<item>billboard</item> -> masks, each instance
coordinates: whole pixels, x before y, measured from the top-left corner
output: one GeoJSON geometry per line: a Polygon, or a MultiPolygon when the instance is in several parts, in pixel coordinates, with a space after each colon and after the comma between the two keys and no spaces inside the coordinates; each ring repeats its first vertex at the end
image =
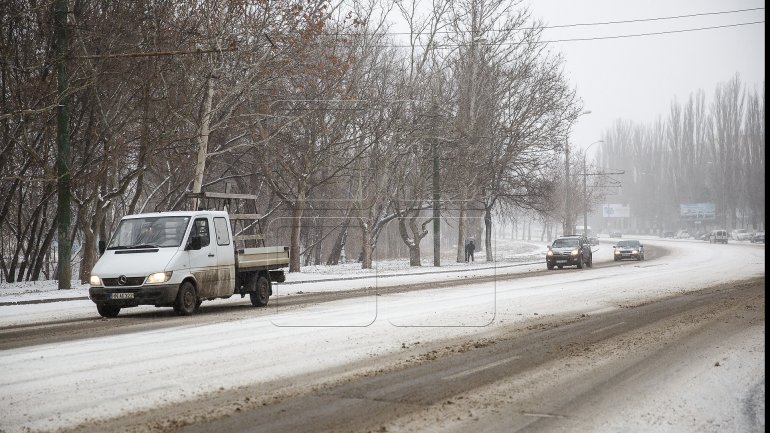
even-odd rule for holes
{"type": "Polygon", "coordinates": [[[608,218],[626,218],[630,217],[630,209],[628,204],[603,204],[602,211],[603,217],[608,218]]]}
{"type": "Polygon", "coordinates": [[[683,220],[715,220],[715,203],[691,203],[689,204],[680,204],[680,218],[683,220]]]}

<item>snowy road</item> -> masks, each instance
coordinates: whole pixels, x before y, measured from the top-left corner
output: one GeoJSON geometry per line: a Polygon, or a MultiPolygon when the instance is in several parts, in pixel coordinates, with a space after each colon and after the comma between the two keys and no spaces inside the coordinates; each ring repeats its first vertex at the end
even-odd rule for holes
{"type": "MultiPolygon", "coordinates": [[[[404,284],[395,278],[377,282],[369,295],[317,303],[276,303],[264,311],[237,307],[184,321],[153,310],[141,310],[116,319],[116,331],[67,338],[65,330],[57,342],[12,345],[0,351],[0,430],[9,431],[72,429],[84,431],[170,431],[236,414],[275,408],[344,383],[365,384],[360,381],[419,366],[438,371],[453,352],[472,352],[482,361],[484,347],[501,347],[497,342],[567,325],[578,318],[598,318],[588,335],[607,333],[607,338],[583,342],[598,354],[602,345],[624,347],[596,365],[613,364],[620,358],[639,356],[635,337],[648,323],[626,329],[605,318],[617,313],[642,310],[652,300],[689,293],[710,286],[734,287],[738,281],[754,279],[739,302],[756,314],[735,326],[739,331],[716,331],[711,339],[694,336],[693,355],[670,355],[685,367],[664,373],[658,386],[676,399],[692,400],[687,411],[664,411],[650,418],[656,404],[630,397],[593,427],[605,425],[645,431],[707,431],[703,427],[732,420],[739,431],[754,426],[742,403],[764,392],[764,292],[751,296],[764,282],[764,246],[742,244],[712,245],[694,241],[644,240],[652,252],[656,246],[671,252],[663,258],[584,270],[541,272],[510,280],[498,279],[464,285],[414,291],[387,290],[388,285],[404,284]],[[734,384],[719,402],[708,398],[714,385],[707,377],[687,383],[688,390],[672,391],[670,384],[691,376],[687,373],[715,360],[704,353],[726,354],[721,380],[734,384]],[[726,343],[721,340],[726,335],[735,336],[726,343]]],[[[48,321],[94,323],[90,328],[103,328],[103,320],[94,318],[90,300],[0,307],[0,325],[4,331],[48,321]]],[[[466,403],[498,388],[513,390],[558,362],[556,358],[532,363],[533,368],[457,390],[466,403]]],[[[421,431],[436,425],[435,415],[443,412],[434,403],[377,425],[391,431],[421,431]]],[[[487,431],[510,430],[513,421],[492,410],[476,410],[451,398],[453,409],[473,412],[487,431]]],[[[662,350],[677,341],[689,327],[674,326],[672,340],[660,339],[662,350]]],[[[450,374],[451,382],[473,376],[483,364],[450,374]]],[[[579,383],[583,368],[578,364],[561,367],[579,383]]],[[[442,280],[437,275],[400,277],[415,283],[442,280]]],[[[704,313],[703,330],[722,322],[704,313]]],[[[367,280],[356,280],[345,287],[351,289],[367,287],[367,280]]],[[[302,410],[273,414],[295,419],[302,410]]],[[[645,370],[644,383],[655,382],[656,375],[645,370]]],[[[611,248],[598,251],[609,261],[611,248]]],[[[676,313],[665,320],[678,321],[676,313]]],[[[572,401],[566,408],[581,406],[572,401]]],[[[463,279],[461,273],[448,278],[463,279]]],[[[438,430],[455,428],[446,424],[438,430]]],[[[344,424],[334,427],[345,432],[344,424]]],[[[72,332],[82,332],[79,324],[72,332]]]]}

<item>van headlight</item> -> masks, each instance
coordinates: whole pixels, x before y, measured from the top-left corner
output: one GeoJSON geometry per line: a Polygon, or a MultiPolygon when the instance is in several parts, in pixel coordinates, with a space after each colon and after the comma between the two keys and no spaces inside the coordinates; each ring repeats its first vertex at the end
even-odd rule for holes
{"type": "Polygon", "coordinates": [[[101,278],[95,275],[91,275],[90,278],[90,285],[93,286],[102,286],[102,282],[101,278]]]}
{"type": "Polygon", "coordinates": [[[576,256],[579,254],[579,250],[577,249],[573,250],[573,252],[572,250],[571,255],[576,256]]]}
{"type": "Polygon", "coordinates": [[[158,272],[160,273],[155,273],[148,276],[147,279],[147,283],[149,284],[153,284],[164,283],[168,281],[171,278],[172,272],[158,272]]]}
{"type": "Polygon", "coordinates": [[[546,256],[553,256],[553,251],[549,250],[548,252],[547,250],[546,256]]]}

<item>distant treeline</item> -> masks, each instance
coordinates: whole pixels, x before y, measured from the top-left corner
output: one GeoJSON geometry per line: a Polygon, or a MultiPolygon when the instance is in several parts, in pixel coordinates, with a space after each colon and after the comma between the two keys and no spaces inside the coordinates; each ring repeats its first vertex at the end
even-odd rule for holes
{"type": "Polygon", "coordinates": [[[765,230],[765,88],[746,88],[737,74],[732,79],[717,86],[710,103],[707,103],[706,93],[701,89],[691,95],[685,103],[673,101],[668,115],[650,124],[635,124],[630,121],[619,120],[603,136],[600,158],[600,165],[626,170],[620,178],[622,185],[620,196],[612,196],[612,201],[629,203],[635,228],[652,231],[666,229],[710,227],[765,230]],[[697,223],[680,219],[680,204],[714,203],[716,212],[715,219],[697,223]]]}

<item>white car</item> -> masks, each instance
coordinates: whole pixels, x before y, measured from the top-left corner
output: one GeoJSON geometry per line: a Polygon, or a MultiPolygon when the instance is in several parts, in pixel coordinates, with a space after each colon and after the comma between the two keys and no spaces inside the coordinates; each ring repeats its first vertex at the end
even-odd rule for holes
{"type": "Polygon", "coordinates": [[[731,232],[731,237],[733,240],[742,241],[749,241],[751,238],[753,236],[744,229],[736,229],[731,232]]]}

